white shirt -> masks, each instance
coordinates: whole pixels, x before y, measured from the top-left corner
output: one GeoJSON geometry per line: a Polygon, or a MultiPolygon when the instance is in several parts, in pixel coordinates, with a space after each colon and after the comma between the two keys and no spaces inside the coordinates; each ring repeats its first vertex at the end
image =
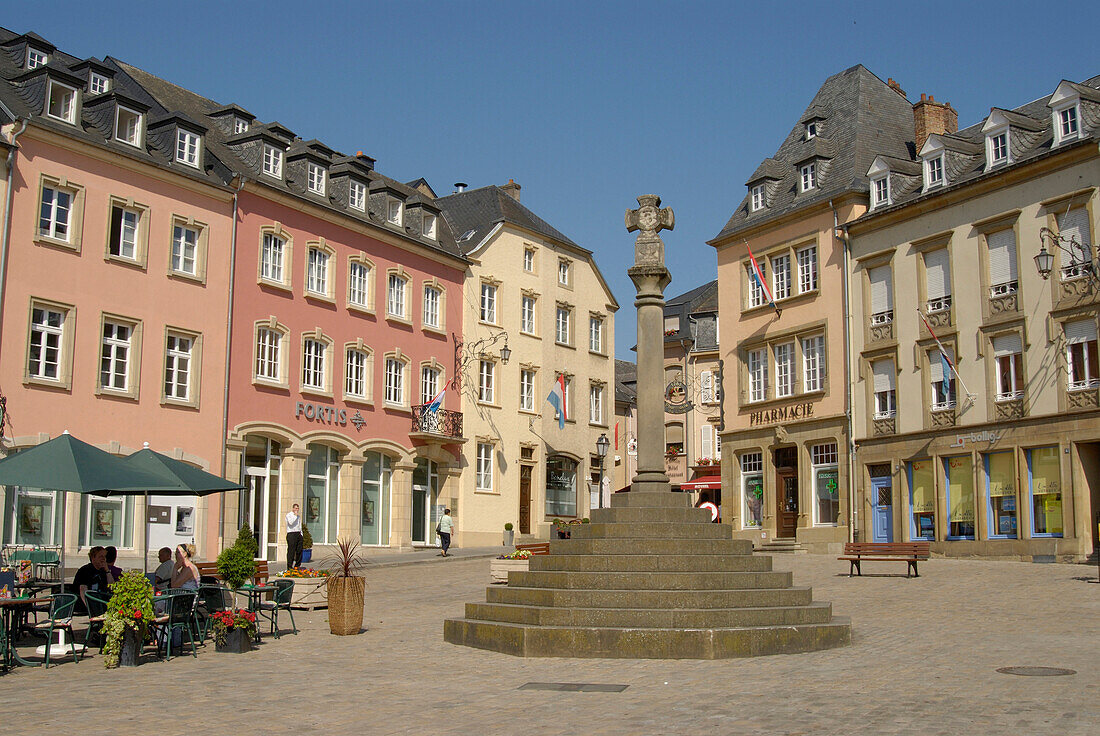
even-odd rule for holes
{"type": "Polygon", "coordinates": [[[158,590],[163,590],[169,587],[175,565],[174,560],[170,559],[159,565],[155,573],[156,577],[164,582],[156,586],[158,590]]]}
{"type": "Polygon", "coordinates": [[[286,514],[287,533],[301,532],[301,517],[292,511],[286,514]]]}

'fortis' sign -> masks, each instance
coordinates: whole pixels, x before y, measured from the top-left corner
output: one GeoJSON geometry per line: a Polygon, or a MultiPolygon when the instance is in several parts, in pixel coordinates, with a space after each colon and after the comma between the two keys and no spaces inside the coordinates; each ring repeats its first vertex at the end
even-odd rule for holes
{"type": "Polygon", "coordinates": [[[750,426],[758,426],[792,420],[811,418],[813,414],[813,403],[804,403],[758,411],[750,412],[750,426]]]}

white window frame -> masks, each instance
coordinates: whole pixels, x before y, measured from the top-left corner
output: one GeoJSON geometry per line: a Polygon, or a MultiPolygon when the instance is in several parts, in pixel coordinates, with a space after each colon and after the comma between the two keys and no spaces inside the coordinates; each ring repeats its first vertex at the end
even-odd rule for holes
{"type": "Polygon", "coordinates": [[[327,297],[330,280],[330,271],[332,259],[332,255],[322,248],[310,245],[307,249],[307,267],[306,290],[310,294],[327,297]]]}
{"type": "Polygon", "coordinates": [[[945,182],[944,169],[944,154],[940,153],[937,155],[929,158],[924,161],[923,171],[924,175],[924,190],[926,191],[933,188],[943,186],[945,182]]]}
{"type": "Polygon", "coordinates": [[[142,134],[144,121],[144,117],[142,113],[136,110],[121,105],[117,105],[115,113],[114,139],[125,144],[136,147],[140,147],[142,139],[142,134]],[[129,123],[127,126],[127,135],[123,135],[121,127],[122,123],[122,119],[124,115],[130,116],[129,119],[133,123],[131,135],[129,123]]]}
{"type": "Polygon", "coordinates": [[[891,204],[890,177],[888,173],[871,180],[871,203],[872,209],[883,206],[887,206],[891,204]]]}
{"type": "Polygon", "coordinates": [[[171,260],[171,270],[175,272],[193,276],[197,274],[199,248],[200,229],[177,222],[173,224],[173,230],[171,260]]]}
{"type": "Polygon", "coordinates": [[[200,168],[201,146],[201,136],[195,133],[182,128],[177,128],[175,161],[194,168],[200,168]]]}
{"type": "Polygon", "coordinates": [[[497,286],[482,281],[480,292],[479,321],[490,324],[497,324],[497,286]]]}
{"type": "Polygon", "coordinates": [[[423,326],[435,329],[441,329],[441,320],[442,290],[434,285],[427,284],[424,286],[423,299],[422,322],[423,326]]]}
{"type": "Polygon", "coordinates": [[[254,368],[254,375],[257,380],[278,383],[282,383],[282,357],[283,343],[285,336],[283,332],[270,326],[261,326],[256,330],[255,341],[256,358],[254,368]]]}
{"type": "Polygon", "coordinates": [[[41,51],[32,47],[28,46],[26,53],[25,66],[26,70],[32,70],[49,63],[49,54],[41,51]]]}
{"type": "Polygon", "coordinates": [[[775,386],[777,398],[789,397],[794,394],[795,377],[794,372],[794,358],[795,346],[793,342],[787,342],[774,345],[773,350],[775,366],[775,386]]]}
{"type": "Polygon", "coordinates": [[[525,272],[534,273],[535,251],[531,248],[525,248],[523,256],[523,269],[525,272]]]}
{"type": "Polygon", "coordinates": [[[750,211],[755,212],[764,208],[765,204],[765,184],[758,184],[750,187],[750,211]]]}
{"type": "Polygon", "coordinates": [[[804,294],[818,290],[818,276],[817,247],[815,243],[805,247],[796,250],[796,258],[798,266],[799,293],[804,294]]]}
{"type": "Polygon", "coordinates": [[[171,331],[167,331],[165,341],[164,397],[168,400],[186,402],[190,401],[192,397],[192,383],[195,346],[196,340],[194,336],[171,331]]]}
{"type": "Polygon", "coordinates": [[[596,383],[590,383],[590,424],[600,425],[604,425],[603,399],[604,393],[604,386],[596,383]]]}
{"type": "Polygon", "coordinates": [[[42,197],[40,202],[38,235],[66,242],[70,242],[72,227],[73,212],[76,194],[69,189],[51,184],[42,186],[42,197]],[[48,206],[49,208],[48,216],[44,219],[41,212],[48,206]],[[60,201],[63,195],[68,201],[62,205],[60,201]],[[43,222],[47,223],[47,227],[43,228],[43,222]],[[60,213],[64,213],[63,219],[60,213]]]}
{"type": "Polygon", "coordinates": [[[46,103],[46,115],[51,118],[75,125],[76,120],[77,98],[77,89],[54,80],[49,80],[46,103]],[[63,97],[58,100],[58,113],[53,112],[55,93],[68,96],[67,101],[63,97]]]}
{"type": "Polygon", "coordinates": [[[478,402],[486,404],[494,404],[495,392],[495,373],[496,365],[495,361],[482,359],[479,364],[478,402]]]}
{"type": "Polygon", "coordinates": [[[925,267],[926,294],[928,298],[925,305],[925,313],[930,314],[946,311],[950,309],[952,302],[952,280],[950,252],[946,247],[926,252],[923,256],[925,267]],[[939,284],[933,280],[941,270],[939,284]]]}
{"type": "Polygon", "coordinates": [[[476,471],[475,490],[485,492],[492,492],[493,488],[493,454],[494,448],[492,444],[482,442],[477,444],[476,457],[476,471]]]}
{"type": "MultiPolygon", "coordinates": [[[[739,459],[741,472],[740,503],[742,507],[742,529],[761,529],[764,514],[761,507],[761,524],[748,523],[752,516],[747,501],[747,488],[750,480],[759,476],[763,486],[763,457],[761,452],[748,452],[741,455],[739,459]]],[[[761,505],[764,499],[761,498],[761,505]]]]}
{"type": "Polygon", "coordinates": [[[559,306],[556,309],[555,324],[555,339],[556,343],[564,345],[570,345],[570,339],[571,335],[570,324],[572,317],[572,310],[567,307],[559,306]]]}
{"type": "Polygon", "coordinates": [[[998,129],[988,134],[986,140],[988,168],[1009,163],[1010,158],[1009,145],[1009,129],[1007,126],[998,129]]]}
{"type": "Polygon", "coordinates": [[[367,186],[361,182],[352,179],[349,184],[349,206],[354,209],[366,212],[367,192],[367,186]]]}
{"type": "Polygon", "coordinates": [[[826,357],[824,341],[824,334],[801,338],[803,385],[804,393],[818,392],[824,390],[825,374],[825,361],[826,357]]]}
{"type": "Polygon", "coordinates": [[[36,380],[62,382],[66,343],[67,310],[48,305],[33,303],[31,307],[31,323],[28,347],[27,369],[28,377],[36,380]],[[42,312],[42,319],[36,322],[34,314],[36,310],[42,312]],[[50,315],[57,315],[57,325],[51,324],[50,315]],[[49,360],[51,352],[55,359],[49,360]],[[54,375],[49,375],[51,366],[54,375]]]}
{"type": "Polygon", "coordinates": [[[891,324],[894,317],[892,283],[892,269],[888,264],[867,269],[870,300],[869,304],[871,312],[869,321],[871,326],[891,324]],[[884,274],[885,278],[881,280],[883,292],[883,303],[876,305],[875,294],[876,275],[880,276],[884,274]],[[876,311],[876,306],[882,307],[876,311]]]}
{"type": "Polygon", "coordinates": [[[284,151],[270,144],[265,143],[263,148],[262,169],[263,174],[277,178],[282,179],[283,173],[283,167],[284,151]]]}
{"type": "Polygon", "coordinates": [[[406,397],[405,386],[405,376],[406,362],[394,356],[388,356],[385,361],[384,382],[385,391],[384,398],[386,404],[392,406],[404,406],[406,397]]]}
{"type": "Polygon", "coordinates": [[[434,214],[428,213],[424,213],[422,216],[422,235],[427,238],[433,240],[437,239],[437,218],[434,214]]]}
{"type": "Polygon", "coordinates": [[[819,470],[838,470],[839,464],[838,444],[833,442],[810,445],[812,490],[813,524],[817,526],[835,527],[839,522],[839,494],[836,502],[838,513],[837,521],[821,521],[818,499],[817,479],[819,470]]]}
{"type": "Polygon", "coordinates": [[[817,121],[810,121],[805,124],[805,140],[809,140],[817,136],[817,121]]]}
{"type": "MultiPolygon", "coordinates": [[[[751,262],[747,262],[745,268],[748,281],[748,308],[754,308],[762,306],[767,303],[764,290],[754,275],[751,262]]],[[[758,261],[763,277],[767,280],[767,262],[765,258],[763,262],[758,261]]]]}
{"type": "Polygon", "coordinates": [[[558,284],[564,286],[571,286],[571,262],[566,259],[559,259],[558,270],[558,284]]]}
{"type": "Polygon", "coordinates": [[[790,257],[789,252],[771,257],[772,278],[772,292],[773,298],[777,301],[788,298],[791,294],[791,280],[790,257]]]}
{"type": "Polygon", "coordinates": [[[324,166],[313,162],[307,162],[307,187],[309,191],[320,196],[324,196],[326,191],[326,180],[327,172],[324,166]]]}
{"type": "Polygon", "coordinates": [[[536,327],[537,301],[536,297],[524,293],[521,297],[521,322],[520,331],[525,334],[536,335],[536,327]]]}
{"type": "Polygon", "coordinates": [[[233,120],[233,134],[238,135],[246,132],[249,130],[250,126],[249,122],[245,119],[236,115],[233,120]]]}
{"type": "Polygon", "coordinates": [[[387,200],[387,209],[386,218],[387,222],[400,228],[403,224],[404,204],[401,200],[390,196],[387,200]]]}
{"type": "Polygon", "coordinates": [[[373,268],[368,264],[361,261],[351,260],[349,264],[348,277],[348,301],[350,305],[364,309],[370,309],[370,297],[371,281],[373,274],[373,268]]]}
{"type": "Polygon", "coordinates": [[[800,192],[806,192],[815,189],[817,185],[817,181],[816,162],[810,162],[799,167],[799,180],[800,192]]]}
{"type": "Polygon", "coordinates": [[[387,315],[401,319],[406,319],[407,309],[407,293],[408,279],[400,274],[396,273],[389,273],[387,280],[387,301],[386,305],[387,315]]]}
{"type": "Polygon", "coordinates": [[[108,92],[110,88],[110,79],[105,76],[91,71],[89,79],[89,95],[98,95],[108,92]]]}
{"type": "Polygon", "coordinates": [[[590,316],[590,344],[589,348],[591,352],[599,353],[603,353],[603,341],[604,321],[602,317],[594,316],[590,316]]]}
{"type": "Polygon", "coordinates": [[[896,416],[896,375],[893,359],[882,359],[872,363],[873,419],[877,420],[893,418],[896,416]],[[883,370],[878,370],[878,365],[882,365],[883,370]],[[878,380],[882,376],[882,381],[878,380]]]}
{"type": "Polygon", "coordinates": [[[111,207],[110,220],[108,227],[108,254],[112,257],[130,261],[140,261],[141,252],[142,210],[131,208],[119,203],[113,203],[111,207]],[[111,232],[115,209],[120,212],[120,218],[117,244],[111,238],[111,232]]]}
{"type": "Polygon", "coordinates": [[[1069,104],[1060,106],[1054,109],[1052,115],[1052,124],[1054,131],[1054,146],[1070,141],[1077,140],[1082,136],[1079,100],[1075,99],[1069,104]],[[1066,123],[1072,121],[1073,131],[1066,131],[1066,123]]]}
{"type": "Polygon", "coordinates": [[[990,271],[990,285],[989,289],[990,297],[994,298],[1016,293],[1018,289],[1017,245],[1015,229],[1010,227],[995,231],[986,234],[986,241],[988,260],[990,271]],[[1004,267],[994,270],[995,262],[1004,260],[1004,267]]]}
{"type": "Polygon", "coordinates": [[[370,381],[369,366],[370,356],[368,352],[357,347],[348,347],[345,352],[345,383],[344,390],[345,396],[362,400],[369,400],[369,385],[370,381]]]}
{"type": "Polygon", "coordinates": [[[265,232],[262,237],[261,252],[261,279],[281,285],[285,284],[284,277],[286,264],[287,240],[281,236],[270,232],[265,232]]]}
{"type": "Polygon", "coordinates": [[[536,370],[524,368],[520,372],[520,384],[519,409],[523,411],[534,411],[534,397],[536,374],[536,370]]]}
{"type": "Polygon", "coordinates": [[[324,392],[327,388],[327,343],[315,337],[307,337],[303,339],[302,354],[302,367],[301,380],[303,389],[311,389],[324,392]]]}
{"type": "Polygon", "coordinates": [[[99,388],[106,391],[126,393],[131,390],[134,356],[134,345],[136,327],[133,323],[112,319],[103,319],[102,325],[100,347],[99,388]],[[116,385],[120,380],[122,385],[116,385]]]}
{"type": "Polygon", "coordinates": [[[764,401],[768,398],[768,359],[766,347],[747,351],[746,360],[749,390],[747,402],[754,403],[764,401]]]}
{"type": "Polygon", "coordinates": [[[420,390],[421,404],[426,405],[431,403],[439,391],[439,385],[442,374],[442,370],[435,365],[429,364],[425,364],[421,366],[420,382],[420,390]]]}
{"type": "Polygon", "coordinates": [[[1065,342],[1067,373],[1067,390],[1072,392],[1100,387],[1100,366],[1094,364],[1094,359],[1097,355],[1097,329],[1092,317],[1087,319],[1068,321],[1062,325],[1065,342]],[[1075,380],[1075,375],[1080,377],[1075,380]]]}
{"type": "MultiPolygon", "coordinates": [[[[957,383],[953,372],[948,368],[947,375],[943,375],[943,363],[940,351],[938,346],[927,352],[927,358],[929,362],[930,379],[934,377],[937,371],[941,374],[941,381],[930,380],[931,390],[931,411],[942,411],[954,408],[957,404],[957,383]],[[944,380],[948,382],[947,397],[944,401],[941,385],[944,380]]],[[[953,349],[947,348],[949,361],[955,362],[955,353],[953,349]]]]}

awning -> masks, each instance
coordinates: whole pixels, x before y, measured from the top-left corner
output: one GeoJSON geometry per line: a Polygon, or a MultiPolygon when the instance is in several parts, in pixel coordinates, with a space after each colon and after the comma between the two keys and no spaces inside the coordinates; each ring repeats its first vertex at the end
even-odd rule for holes
{"type": "Polygon", "coordinates": [[[717,490],[721,488],[721,480],[720,476],[707,476],[703,478],[681,483],[680,487],[682,491],[717,490]]]}

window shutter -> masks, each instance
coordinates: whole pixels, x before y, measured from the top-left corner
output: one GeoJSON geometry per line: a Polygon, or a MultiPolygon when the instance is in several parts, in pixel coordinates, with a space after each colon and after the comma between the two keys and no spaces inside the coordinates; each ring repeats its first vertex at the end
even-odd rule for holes
{"type": "Polygon", "coordinates": [[[713,458],[713,452],[712,427],[708,425],[702,425],[701,430],[700,457],[713,458]]]}
{"type": "Polygon", "coordinates": [[[869,273],[871,297],[871,310],[873,314],[889,310],[892,304],[892,298],[890,280],[890,266],[881,266],[870,269],[869,273]]]}
{"type": "MultiPolygon", "coordinates": [[[[928,355],[929,359],[931,377],[931,381],[934,383],[944,380],[944,364],[939,349],[931,350],[928,355]]],[[[951,349],[947,347],[946,354],[949,360],[954,364],[954,355],[951,349]]]]}
{"type": "Polygon", "coordinates": [[[894,371],[893,362],[889,360],[881,360],[872,363],[873,377],[873,389],[875,393],[894,390],[894,371]]]}
{"type": "Polygon", "coordinates": [[[1022,353],[1022,341],[1018,334],[995,336],[992,341],[994,357],[1003,357],[1022,353]]]}
{"type": "Polygon", "coordinates": [[[1058,217],[1059,234],[1065,238],[1073,238],[1079,243],[1084,245],[1090,242],[1090,231],[1087,211],[1083,206],[1071,209],[1058,217]]]}
{"type": "Polygon", "coordinates": [[[929,300],[944,298],[951,293],[948,250],[940,249],[926,254],[924,259],[926,268],[927,288],[927,295],[929,300]]]}
{"type": "Polygon", "coordinates": [[[701,394],[700,399],[701,403],[706,404],[714,403],[713,379],[713,375],[711,371],[702,371],[700,374],[700,390],[701,394]]]}
{"type": "Polygon", "coordinates": [[[998,285],[1017,280],[1016,243],[1015,234],[1012,228],[991,233],[987,237],[990,262],[990,285],[998,285]]]}
{"type": "Polygon", "coordinates": [[[719,433],[715,430],[714,437],[714,455],[715,459],[721,458],[721,438],[719,433]]]}
{"type": "Polygon", "coordinates": [[[1063,328],[1067,343],[1072,344],[1083,343],[1097,340],[1097,326],[1094,320],[1089,319],[1065,323],[1063,328]]]}

